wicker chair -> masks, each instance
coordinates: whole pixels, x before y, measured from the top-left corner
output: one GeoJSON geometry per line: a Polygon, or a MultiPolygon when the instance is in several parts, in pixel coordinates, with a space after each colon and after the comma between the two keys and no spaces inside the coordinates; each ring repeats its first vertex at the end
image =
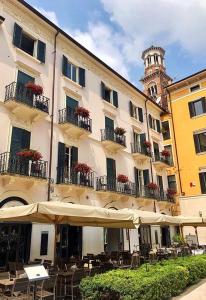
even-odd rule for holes
{"type": "Polygon", "coordinates": [[[36,295],[36,299],[40,299],[41,300],[49,298],[48,299],[50,300],[53,296],[53,300],[57,299],[56,298],[56,289],[57,275],[53,275],[55,276],[50,276],[50,278],[42,281],[38,286],[37,289],[36,295]]]}
{"type": "Polygon", "coordinates": [[[75,270],[72,276],[68,278],[68,281],[66,283],[66,290],[68,290],[69,294],[66,295],[69,296],[70,296],[72,300],[76,298],[77,300],[81,299],[81,296],[79,294],[79,285],[81,281],[85,276],[85,272],[84,269],[78,269],[76,270],[75,270]],[[75,296],[75,291],[78,294],[76,295],[75,296]],[[76,297],[77,295],[77,299],[76,297]]]}

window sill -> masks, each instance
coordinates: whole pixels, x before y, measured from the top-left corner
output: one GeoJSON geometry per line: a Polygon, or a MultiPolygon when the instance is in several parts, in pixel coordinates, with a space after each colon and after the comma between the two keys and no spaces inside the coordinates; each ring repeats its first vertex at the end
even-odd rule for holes
{"type": "Polygon", "coordinates": [[[21,49],[17,47],[15,47],[17,53],[22,55],[26,57],[34,62],[40,64],[38,65],[42,64],[37,58],[27,53],[21,49]]]}
{"type": "Polygon", "coordinates": [[[195,154],[202,156],[200,155],[206,155],[206,151],[198,153],[195,154]]]}
{"type": "Polygon", "coordinates": [[[135,118],[133,117],[131,117],[132,125],[133,129],[140,131],[142,130],[142,126],[143,122],[141,122],[135,118]]]}
{"type": "Polygon", "coordinates": [[[104,104],[103,110],[107,113],[113,116],[116,116],[117,114],[117,107],[116,107],[112,104],[103,99],[102,98],[103,106],[104,104]]]}
{"type": "Polygon", "coordinates": [[[74,86],[80,88],[82,88],[82,86],[76,82],[67,77],[63,75],[61,75],[64,80],[70,83],[74,86]]]}
{"type": "Polygon", "coordinates": [[[199,118],[204,117],[206,116],[206,113],[203,113],[196,116],[194,116],[190,119],[195,119],[199,118]]]}

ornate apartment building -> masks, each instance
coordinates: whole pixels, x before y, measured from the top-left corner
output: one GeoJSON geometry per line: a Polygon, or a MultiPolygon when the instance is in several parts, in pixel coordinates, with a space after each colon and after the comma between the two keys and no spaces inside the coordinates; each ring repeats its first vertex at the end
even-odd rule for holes
{"type": "MultiPolygon", "coordinates": [[[[160,116],[166,112],[163,108],[60,29],[24,1],[0,0],[0,68],[1,72],[0,91],[0,126],[1,130],[0,157],[0,207],[22,205],[42,201],[61,201],[117,209],[128,208],[155,211],[170,215],[175,207],[174,197],[168,189],[167,169],[170,165],[170,160],[164,148],[160,116]]],[[[117,250],[133,250],[134,245],[146,243],[168,245],[175,231],[175,227],[143,226],[134,230],[81,227],[62,225],[59,229],[57,248],[58,254],[65,258],[75,254],[99,253],[105,250],[109,252],[117,250]]],[[[8,261],[17,259],[26,261],[31,258],[53,258],[53,226],[34,224],[0,224],[0,267],[8,261]]]]}

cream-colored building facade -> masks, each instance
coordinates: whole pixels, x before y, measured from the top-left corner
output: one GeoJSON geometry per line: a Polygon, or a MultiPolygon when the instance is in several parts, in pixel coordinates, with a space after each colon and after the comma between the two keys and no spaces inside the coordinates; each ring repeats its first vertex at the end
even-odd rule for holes
{"type": "MultiPolygon", "coordinates": [[[[166,170],[170,164],[159,154],[164,149],[160,125],[160,115],[163,111],[160,107],[112,69],[23,1],[0,0],[0,68],[1,72],[0,91],[0,207],[26,204],[42,201],[61,201],[117,209],[128,208],[155,211],[170,215],[175,204],[167,194],[168,187],[166,170]],[[23,148],[35,149],[42,154],[42,160],[37,162],[28,161],[23,165],[17,153],[23,148]],[[73,171],[78,161],[91,167],[92,172],[83,177],[73,171]],[[32,81],[43,88],[43,94],[35,96],[25,84],[32,81]],[[83,107],[89,111],[89,118],[83,118],[76,115],[76,107],[83,107]],[[127,183],[121,183],[116,178],[122,174],[129,178],[127,183]],[[152,191],[147,185],[153,182],[161,188],[152,191]],[[115,133],[118,126],[126,131],[123,136],[115,133]],[[150,157],[144,141],[150,142],[152,146],[150,157]],[[148,120],[149,114],[153,124],[151,129],[148,120]],[[157,145],[155,157],[154,155],[153,142],[157,145]]],[[[75,254],[98,253],[105,251],[133,250],[134,246],[146,242],[162,245],[169,243],[168,236],[169,228],[161,228],[157,226],[132,230],[114,230],[91,227],[75,228],[64,225],[59,231],[58,252],[64,257],[75,254]]],[[[53,226],[35,224],[16,227],[10,223],[6,228],[1,224],[1,236],[9,236],[10,245],[16,245],[11,234],[22,237],[18,242],[22,250],[20,254],[15,252],[6,260],[13,259],[15,255],[24,260],[38,258],[53,258],[53,226]]],[[[176,228],[170,227],[170,240],[176,228]]],[[[0,240],[0,252],[6,246],[0,240]]]]}

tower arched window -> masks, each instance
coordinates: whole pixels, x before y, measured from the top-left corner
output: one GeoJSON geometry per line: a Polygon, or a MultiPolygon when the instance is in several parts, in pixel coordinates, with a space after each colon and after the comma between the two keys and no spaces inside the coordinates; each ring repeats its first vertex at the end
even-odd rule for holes
{"type": "Polygon", "coordinates": [[[148,56],[147,61],[149,67],[151,64],[151,56],[148,56]]]}
{"type": "Polygon", "coordinates": [[[154,62],[155,64],[159,64],[158,55],[159,54],[154,54],[154,62]]]}
{"type": "Polygon", "coordinates": [[[151,85],[148,89],[149,95],[152,96],[156,96],[157,94],[157,86],[158,85],[155,84],[151,85]]]}

